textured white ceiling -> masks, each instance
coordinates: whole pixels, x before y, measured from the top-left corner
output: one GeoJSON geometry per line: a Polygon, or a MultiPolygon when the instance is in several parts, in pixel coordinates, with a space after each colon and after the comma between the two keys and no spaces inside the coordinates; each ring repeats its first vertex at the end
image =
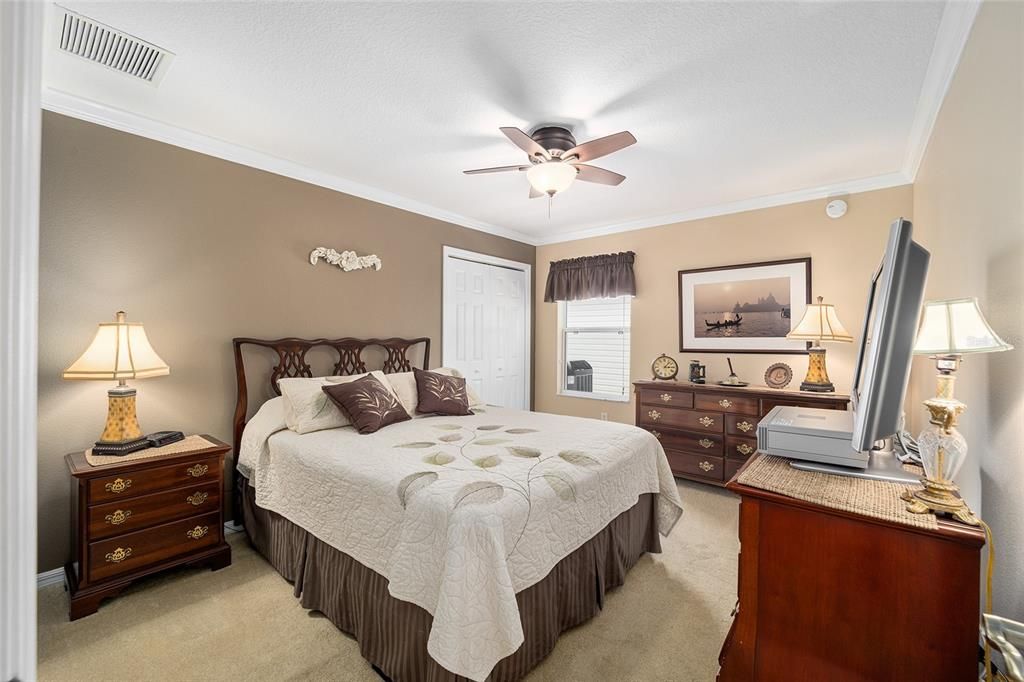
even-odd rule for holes
{"type": "Polygon", "coordinates": [[[543,241],[583,229],[652,219],[711,206],[898,172],[903,164],[915,111],[944,8],[941,2],[523,3],[219,3],[69,2],[64,6],[175,52],[175,60],[158,89],[63,53],[46,55],[44,86],[264,153],[481,223],[499,226],[543,241]],[[639,143],[594,163],[628,176],[619,188],[578,183],[554,200],[550,219],[545,199],[529,200],[525,174],[463,176],[462,169],[520,163],[526,157],[497,131],[500,125],[530,129],[541,123],[569,124],[579,141],[629,129],[639,143]]]}

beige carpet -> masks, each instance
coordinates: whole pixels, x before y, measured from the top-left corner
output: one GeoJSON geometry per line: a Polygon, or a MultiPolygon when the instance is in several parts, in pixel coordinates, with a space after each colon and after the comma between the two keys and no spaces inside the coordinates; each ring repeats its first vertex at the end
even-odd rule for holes
{"type": "MultiPolygon", "coordinates": [[[[106,602],[96,614],[72,623],[67,620],[67,596],[59,584],[39,592],[39,680],[92,680],[309,680],[380,681],[359,653],[356,642],[319,615],[300,608],[291,588],[247,543],[242,533],[229,536],[233,549],[233,565],[219,572],[186,568],[136,584],[118,598],[106,602]]],[[[717,658],[735,600],[738,542],[736,533],[738,500],[726,491],[680,481],[679,486],[686,513],[670,537],[663,540],[663,554],[644,556],[620,588],[611,592],[601,615],[562,636],[552,654],[526,679],[530,681],[712,681],[717,671],[717,658]]]]}

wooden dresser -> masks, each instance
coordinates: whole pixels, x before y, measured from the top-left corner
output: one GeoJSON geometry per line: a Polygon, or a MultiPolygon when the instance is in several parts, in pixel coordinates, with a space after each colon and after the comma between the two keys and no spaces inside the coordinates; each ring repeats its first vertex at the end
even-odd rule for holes
{"type": "Polygon", "coordinates": [[[982,548],[985,542],[982,530],[939,518],[937,529],[931,530],[833,509],[733,482],[727,488],[741,496],[739,527],[740,545],[737,613],[720,654],[719,682],[862,682],[868,680],[917,680],[934,682],[978,680],[979,592],[982,548]]]}
{"type": "Polygon", "coordinates": [[[652,432],[662,443],[672,470],[676,476],[722,486],[729,480],[757,448],[756,427],[761,417],[777,405],[798,406],[845,410],[849,401],[848,396],[828,393],[813,393],[771,389],[767,387],[726,387],[715,384],[700,385],[681,382],[638,381],[633,383],[636,396],[636,424],[652,432]]]}
{"type": "Polygon", "coordinates": [[[70,453],[65,459],[72,477],[72,526],[73,559],[64,567],[70,595],[70,620],[96,612],[102,599],[116,595],[136,579],[179,565],[207,563],[215,570],[231,564],[230,546],[224,541],[222,503],[224,457],[230,447],[210,436],[202,436],[213,445],[202,450],[96,466],[89,465],[83,452],[70,453]]]}

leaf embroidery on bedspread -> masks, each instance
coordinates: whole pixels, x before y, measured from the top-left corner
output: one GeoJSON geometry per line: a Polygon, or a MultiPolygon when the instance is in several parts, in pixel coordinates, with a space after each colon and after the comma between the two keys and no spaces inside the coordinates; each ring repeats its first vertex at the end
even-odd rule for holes
{"type": "Polygon", "coordinates": [[[490,504],[500,500],[509,492],[521,498],[527,506],[526,517],[517,537],[508,552],[508,557],[515,551],[529,524],[533,509],[533,484],[541,480],[563,501],[573,503],[577,502],[577,492],[570,469],[552,469],[550,464],[560,462],[576,467],[587,468],[600,466],[601,462],[592,455],[580,450],[570,449],[547,455],[539,448],[511,443],[515,440],[506,436],[519,436],[538,433],[537,429],[522,427],[507,428],[502,425],[463,426],[455,424],[435,424],[434,428],[446,432],[434,441],[416,441],[393,446],[406,449],[451,448],[451,454],[440,449],[422,458],[423,463],[443,468],[436,472],[419,472],[406,477],[400,481],[398,495],[404,507],[413,493],[435,481],[446,472],[478,472],[493,476],[492,480],[475,481],[462,486],[453,497],[453,509],[469,504],[490,504]],[[510,461],[534,460],[527,468],[519,467],[512,469],[500,466],[505,463],[499,453],[506,453],[516,459],[510,461]],[[466,449],[471,446],[475,447],[470,452],[478,453],[480,448],[502,446],[497,453],[468,455],[466,449]],[[500,436],[486,433],[500,431],[500,436]]]}
{"type": "Polygon", "coordinates": [[[486,504],[495,502],[503,498],[506,489],[500,484],[489,481],[476,481],[468,484],[462,487],[456,495],[454,501],[456,507],[463,503],[470,504],[486,504]]]}
{"type": "Polygon", "coordinates": [[[438,480],[438,473],[431,471],[424,471],[411,474],[402,479],[398,485],[397,492],[399,500],[403,508],[407,507],[408,500],[415,492],[438,480]]]}
{"type": "Polygon", "coordinates": [[[432,464],[442,466],[449,464],[455,460],[453,456],[443,452],[436,452],[423,458],[423,461],[428,464],[432,464]]]}

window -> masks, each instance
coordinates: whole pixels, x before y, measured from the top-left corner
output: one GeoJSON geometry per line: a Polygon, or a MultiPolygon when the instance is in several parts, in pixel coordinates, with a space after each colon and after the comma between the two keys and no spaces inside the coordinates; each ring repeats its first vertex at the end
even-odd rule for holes
{"type": "Polygon", "coordinates": [[[558,390],[565,395],[622,401],[629,401],[630,325],[631,295],[622,297],[560,302],[560,341],[561,373],[558,390]]]}

